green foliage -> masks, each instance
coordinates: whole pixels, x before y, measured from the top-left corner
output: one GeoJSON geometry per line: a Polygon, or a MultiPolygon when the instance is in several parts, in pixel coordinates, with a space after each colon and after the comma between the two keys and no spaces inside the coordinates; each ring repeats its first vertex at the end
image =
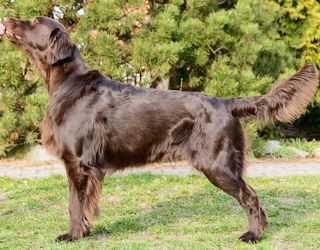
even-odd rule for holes
{"type": "Polygon", "coordinates": [[[285,44],[279,40],[275,23],[277,17],[278,7],[276,4],[269,4],[259,5],[260,1],[239,1],[235,8],[210,14],[207,31],[213,39],[210,40],[212,51],[217,51],[218,56],[215,56],[208,74],[208,82],[205,89],[211,95],[227,97],[253,95],[265,93],[270,87],[271,83],[278,78],[281,72],[288,68],[292,67],[292,59],[285,44]]]}
{"type": "Polygon", "coordinates": [[[143,1],[139,0],[126,2],[128,1],[98,0],[100,1],[89,1],[85,8],[85,15],[80,20],[73,32],[72,36],[76,42],[80,47],[85,60],[90,66],[97,69],[116,80],[124,80],[124,76],[132,73],[132,68],[128,63],[132,54],[131,41],[135,31],[141,24],[144,18],[143,13],[139,12],[139,7],[143,6],[143,1]]]}
{"type": "Polygon", "coordinates": [[[304,61],[312,61],[316,63],[320,68],[320,15],[319,17],[320,9],[320,2],[316,0],[301,0],[297,1],[287,0],[277,0],[281,7],[280,31],[283,33],[283,37],[289,44],[292,50],[299,54],[304,61]]]}
{"type": "Polygon", "coordinates": [[[295,148],[303,150],[308,152],[311,153],[313,149],[320,147],[320,142],[315,140],[308,141],[305,139],[295,138],[293,139],[294,138],[287,140],[281,140],[281,144],[288,147],[295,147],[295,148]]]}
{"type": "MultiPolygon", "coordinates": [[[[307,61],[312,61],[316,63],[319,69],[320,67],[320,2],[316,0],[301,0],[297,1],[285,0],[276,0],[281,7],[281,17],[279,20],[279,29],[281,36],[286,42],[290,48],[292,54],[301,59],[301,64],[307,61]]],[[[294,124],[302,129],[308,129],[313,134],[319,134],[320,114],[320,91],[318,91],[316,95],[316,101],[313,107],[310,107],[307,115],[294,124]]]]}
{"type": "Polygon", "coordinates": [[[43,112],[47,98],[43,89],[43,84],[37,77],[27,80],[27,79],[32,73],[27,70],[28,64],[26,59],[21,53],[17,53],[7,41],[2,43],[1,42],[2,49],[0,53],[0,156],[6,154],[4,153],[22,143],[29,144],[33,143],[38,136],[38,130],[39,124],[42,119],[43,112]]]}
{"type": "Polygon", "coordinates": [[[295,155],[293,151],[285,147],[281,147],[276,149],[271,153],[273,154],[271,154],[273,158],[279,158],[290,159],[294,157],[295,155]]]}
{"type": "Polygon", "coordinates": [[[183,5],[184,1],[170,1],[165,5],[159,5],[154,7],[156,13],[148,24],[143,26],[138,34],[132,39],[133,47],[133,53],[131,63],[138,72],[144,67],[149,67],[152,76],[151,80],[156,81],[165,77],[170,77],[171,88],[187,90],[191,89],[202,90],[211,95],[224,97],[264,93],[272,81],[278,78],[280,74],[293,65],[293,60],[285,43],[278,39],[277,26],[275,25],[278,15],[279,6],[274,3],[266,3],[261,6],[261,1],[249,0],[241,0],[236,5],[233,1],[229,6],[220,7],[220,1],[195,1],[188,1],[188,5],[183,5]]]}

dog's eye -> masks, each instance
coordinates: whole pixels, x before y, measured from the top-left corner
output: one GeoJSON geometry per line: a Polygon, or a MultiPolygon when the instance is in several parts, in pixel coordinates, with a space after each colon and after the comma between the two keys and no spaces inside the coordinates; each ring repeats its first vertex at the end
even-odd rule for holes
{"type": "Polygon", "coordinates": [[[33,18],[31,21],[32,25],[38,24],[39,22],[37,18],[33,18]]]}

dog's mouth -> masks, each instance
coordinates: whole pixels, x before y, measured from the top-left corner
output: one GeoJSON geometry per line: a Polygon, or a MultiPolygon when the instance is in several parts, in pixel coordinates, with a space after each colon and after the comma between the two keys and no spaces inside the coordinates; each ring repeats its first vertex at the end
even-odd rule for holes
{"type": "Polygon", "coordinates": [[[22,39],[22,37],[14,32],[14,21],[10,19],[6,18],[0,23],[0,35],[1,39],[5,34],[8,37],[11,42],[15,43],[19,43],[22,39]]]}
{"type": "Polygon", "coordinates": [[[11,42],[17,43],[21,41],[22,40],[21,36],[18,35],[14,33],[10,30],[6,30],[6,34],[8,38],[9,38],[11,42]]]}

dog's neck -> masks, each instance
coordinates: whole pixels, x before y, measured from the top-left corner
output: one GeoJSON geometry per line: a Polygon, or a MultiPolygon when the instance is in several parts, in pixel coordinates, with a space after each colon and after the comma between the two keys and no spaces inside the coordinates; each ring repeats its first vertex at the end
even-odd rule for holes
{"type": "Polygon", "coordinates": [[[45,82],[46,86],[49,96],[53,94],[62,83],[68,78],[83,74],[85,74],[89,70],[88,68],[81,57],[80,53],[77,47],[74,44],[73,49],[71,56],[64,59],[54,64],[49,66],[46,70],[45,78],[45,82]]]}

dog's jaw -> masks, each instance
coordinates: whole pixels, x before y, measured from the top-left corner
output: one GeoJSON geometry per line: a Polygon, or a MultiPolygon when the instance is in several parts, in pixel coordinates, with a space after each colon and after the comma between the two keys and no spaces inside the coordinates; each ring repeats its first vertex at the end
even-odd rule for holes
{"type": "Polygon", "coordinates": [[[5,35],[8,37],[11,42],[17,44],[18,42],[19,44],[22,39],[21,36],[14,32],[14,22],[12,19],[6,18],[0,23],[0,37],[4,36],[5,35]]]}

